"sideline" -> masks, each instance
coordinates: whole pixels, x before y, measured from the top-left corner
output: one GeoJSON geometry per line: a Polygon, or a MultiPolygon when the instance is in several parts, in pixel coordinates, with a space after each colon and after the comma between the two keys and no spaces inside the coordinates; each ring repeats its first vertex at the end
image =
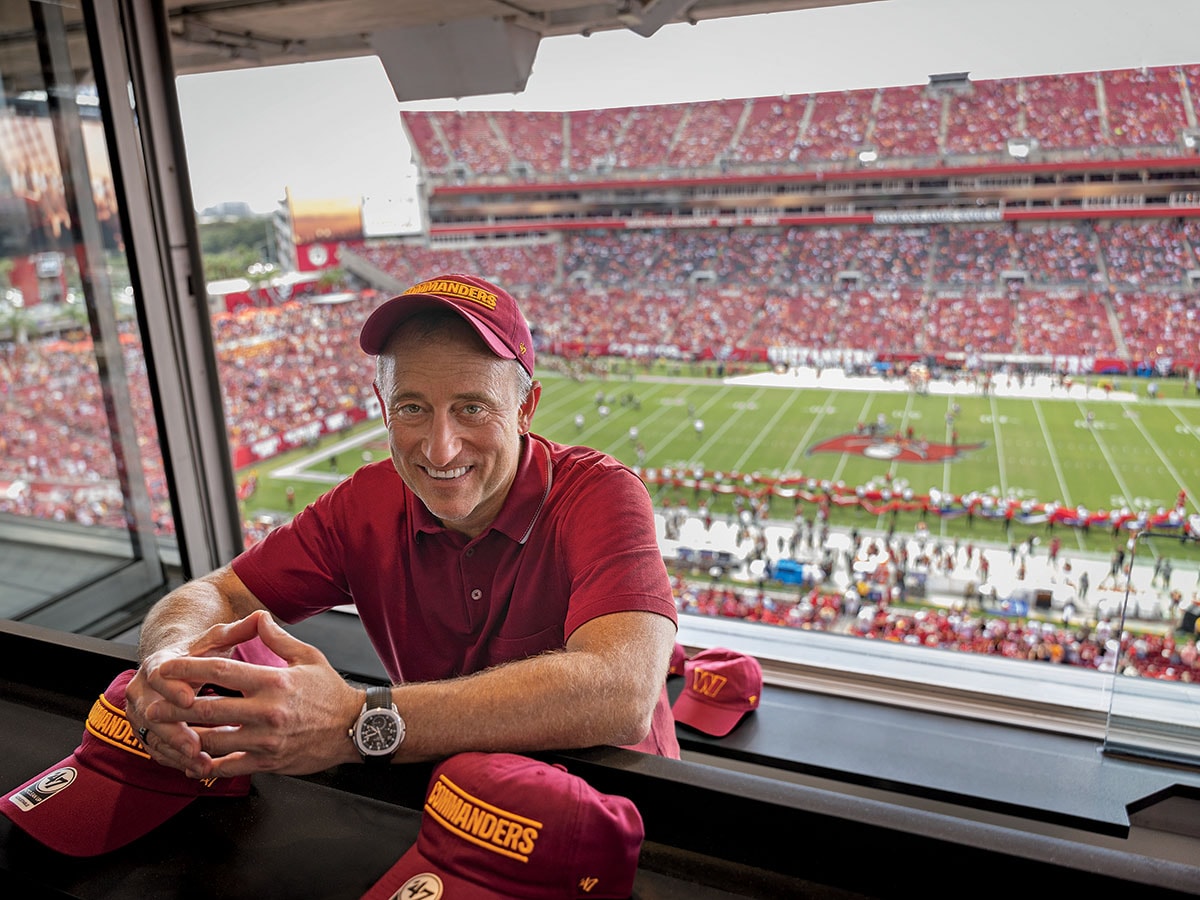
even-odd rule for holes
{"type": "Polygon", "coordinates": [[[327,460],[332,455],[353,449],[380,437],[386,435],[386,428],[381,423],[377,426],[318,451],[300,458],[286,465],[267,471],[270,478],[287,479],[321,483],[336,484],[348,476],[339,473],[308,471],[309,468],[327,460]]]}
{"type": "MultiPolygon", "coordinates": [[[[725,384],[748,386],[824,388],[835,390],[894,392],[914,392],[913,386],[906,379],[879,375],[850,375],[838,367],[819,369],[809,366],[790,367],[786,373],[762,372],[722,379],[725,384]]],[[[1001,397],[1130,402],[1145,400],[1130,390],[1106,390],[1097,386],[1089,386],[1089,380],[1100,376],[1072,376],[1072,385],[1067,387],[1056,377],[1042,374],[1034,376],[1032,380],[1001,374],[992,375],[987,395],[1001,397]]],[[[961,378],[931,380],[922,389],[930,395],[963,396],[973,395],[984,396],[976,377],[966,376],[961,378]]],[[[1179,403],[1183,405],[1198,405],[1200,401],[1183,398],[1165,398],[1160,395],[1156,403],[1179,403]]],[[[1126,381],[1133,376],[1122,376],[1126,381]]]]}

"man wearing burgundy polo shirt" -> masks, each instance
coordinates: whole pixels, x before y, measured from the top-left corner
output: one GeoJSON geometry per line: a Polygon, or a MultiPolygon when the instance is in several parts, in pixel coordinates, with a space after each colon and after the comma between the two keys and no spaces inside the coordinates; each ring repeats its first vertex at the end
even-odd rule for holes
{"type": "Polygon", "coordinates": [[[593,449],[555,444],[529,431],[542,388],[533,378],[534,347],[526,321],[509,293],[474,276],[451,274],[428,279],[376,308],[361,330],[360,345],[377,360],[375,386],[387,425],[391,459],[364,467],[226,566],[163,597],[142,624],[142,666],[127,691],[129,716],[156,760],[199,777],[266,771],[301,774],[349,761],[418,761],[471,750],[519,752],[613,743],[677,758],[679,751],[664,683],[676,632],[675,605],[656,538],[650,499],[641,481],[621,463],[593,449]],[[342,680],[319,651],[278,627],[352,602],[394,685],[368,694],[342,680]],[[242,696],[196,695],[204,684],[216,684],[242,696]],[[259,650],[230,655],[238,645],[259,650]]]}

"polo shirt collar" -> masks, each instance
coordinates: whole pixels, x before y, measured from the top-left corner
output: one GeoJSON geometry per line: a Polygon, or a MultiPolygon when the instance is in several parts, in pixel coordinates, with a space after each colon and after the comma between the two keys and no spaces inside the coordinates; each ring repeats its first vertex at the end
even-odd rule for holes
{"type": "MultiPolygon", "coordinates": [[[[495,530],[504,534],[521,545],[527,540],[549,496],[553,478],[552,456],[544,439],[529,433],[521,438],[522,445],[515,477],[501,510],[487,531],[495,530]]],[[[425,506],[415,494],[406,490],[412,514],[410,518],[414,535],[419,532],[436,533],[451,532],[425,506]]]]}

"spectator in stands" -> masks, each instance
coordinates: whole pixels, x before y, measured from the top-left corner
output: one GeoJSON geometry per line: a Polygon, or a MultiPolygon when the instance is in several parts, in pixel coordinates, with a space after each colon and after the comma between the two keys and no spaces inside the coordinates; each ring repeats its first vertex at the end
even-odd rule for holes
{"type": "Polygon", "coordinates": [[[157,603],[142,625],[140,671],[128,689],[130,719],[155,759],[199,778],[260,771],[304,774],[361,758],[417,762],[468,750],[524,751],[611,743],[678,757],[665,680],[675,634],[676,608],[656,537],[650,496],[632,471],[596,450],[555,444],[529,432],[542,387],[533,378],[533,344],[525,318],[508,292],[470,275],[445,275],[423,282],[376,308],[362,328],[359,345],[376,358],[376,385],[388,429],[392,459],[364,467],[220,570],[184,585],[157,603]],[[394,686],[375,695],[344,681],[319,650],[285,633],[273,616],[292,622],[353,602],[394,686]],[[355,738],[371,700],[394,722],[391,742],[374,749],[355,738]],[[216,684],[243,697],[196,696],[202,684],[216,684]]]}

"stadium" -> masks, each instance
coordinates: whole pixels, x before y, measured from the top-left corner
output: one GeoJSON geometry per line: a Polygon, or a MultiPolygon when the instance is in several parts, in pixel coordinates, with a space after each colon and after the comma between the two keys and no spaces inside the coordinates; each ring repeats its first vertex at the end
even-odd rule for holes
{"type": "MultiPolygon", "coordinates": [[[[476,272],[517,296],[531,326],[544,393],[533,429],[552,441],[593,447],[627,464],[647,485],[687,647],[734,645],[764,660],[774,691],[858,701],[869,695],[891,708],[1100,740],[1117,752],[1195,767],[1194,687],[1200,666],[1200,63],[981,80],[952,71],[913,85],[571,111],[404,110],[400,115],[420,180],[421,232],[373,234],[362,209],[288,193],[269,223],[278,268],[208,283],[196,324],[148,313],[136,259],[126,258],[138,221],[121,218],[122,180],[111,172],[102,118],[81,105],[75,159],[90,171],[93,258],[77,251],[78,192],[60,152],[53,96],[16,93],[0,110],[0,180],[13,190],[0,207],[5,302],[0,308],[3,425],[0,429],[0,535],[14,579],[0,591],[0,615],[15,622],[133,640],[145,600],[68,616],[55,603],[97,574],[61,567],[28,549],[42,540],[100,560],[111,552],[101,535],[132,536],[134,560],[150,547],[178,577],[222,528],[184,515],[228,479],[235,550],[253,545],[359,468],[389,455],[371,361],[357,347],[361,322],[381,301],[436,273],[476,272]],[[189,427],[187,396],[208,397],[223,434],[189,427]],[[162,346],[189,347],[214,367],[183,365],[162,346]],[[97,271],[104,304],[80,287],[97,271]],[[119,365],[104,361],[103,345],[119,347],[119,365]]],[[[327,651],[340,670],[379,679],[346,610],[325,613],[327,651]]],[[[758,745],[684,748],[756,777],[775,762],[758,745]]],[[[801,762],[784,779],[828,779],[830,769],[801,762]]],[[[862,774],[860,788],[905,793],[885,776],[862,774]]],[[[996,816],[1016,815],[1017,801],[991,799],[996,816]]],[[[1050,768],[1031,788],[1049,794],[1050,768]]],[[[1064,813],[1069,828],[1091,813],[1064,813]]]]}
{"type": "MultiPolygon", "coordinates": [[[[552,439],[583,439],[639,468],[661,504],[699,503],[731,518],[746,501],[774,500],[778,520],[820,518],[839,530],[911,531],[917,520],[937,539],[1022,544],[1058,528],[1070,551],[1107,560],[1133,533],[1184,538],[1175,561],[1194,561],[1196,398],[1200,313],[1195,138],[1200,68],[1183,66],[977,82],[960,75],[934,77],[924,86],[568,113],[404,112],[424,187],[427,231],[416,238],[364,240],[360,216],[291,200],[277,217],[280,244],[297,274],[238,292],[213,293],[214,327],[233,457],[251,536],[314,497],[321,480],[284,486],[264,471],[279,451],[311,445],[378,416],[365,367],[350,339],[364,308],[431,272],[481,271],[525,298],[546,379],[565,379],[575,400],[542,412],[541,426],[552,439]],[[603,419],[591,397],[609,391],[624,401],[603,419]]],[[[8,446],[11,459],[40,459],[5,472],[8,512],[119,522],[123,511],[102,495],[113,473],[91,472],[73,480],[36,454],[49,422],[8,446]]],[[[1177,565],[1178,578],[1150,608],[1178,618],[1196,588],[1188,565],[1177,565]]],[[[38,363],[61,369],[79,348],[55,335],[43,337],[38,363]]],[[[35,147],[45,120],[32,115],[8,120],[20,146],[35,147]]],[[[1023,592],[1029,600],[1055,587],[1043,579],[1023,592]]],[[[106,434],[99,416],[78,434],[106,434]]],[[[158,477],[155,504],[166,506],[165,482],[158,477]]]]}

